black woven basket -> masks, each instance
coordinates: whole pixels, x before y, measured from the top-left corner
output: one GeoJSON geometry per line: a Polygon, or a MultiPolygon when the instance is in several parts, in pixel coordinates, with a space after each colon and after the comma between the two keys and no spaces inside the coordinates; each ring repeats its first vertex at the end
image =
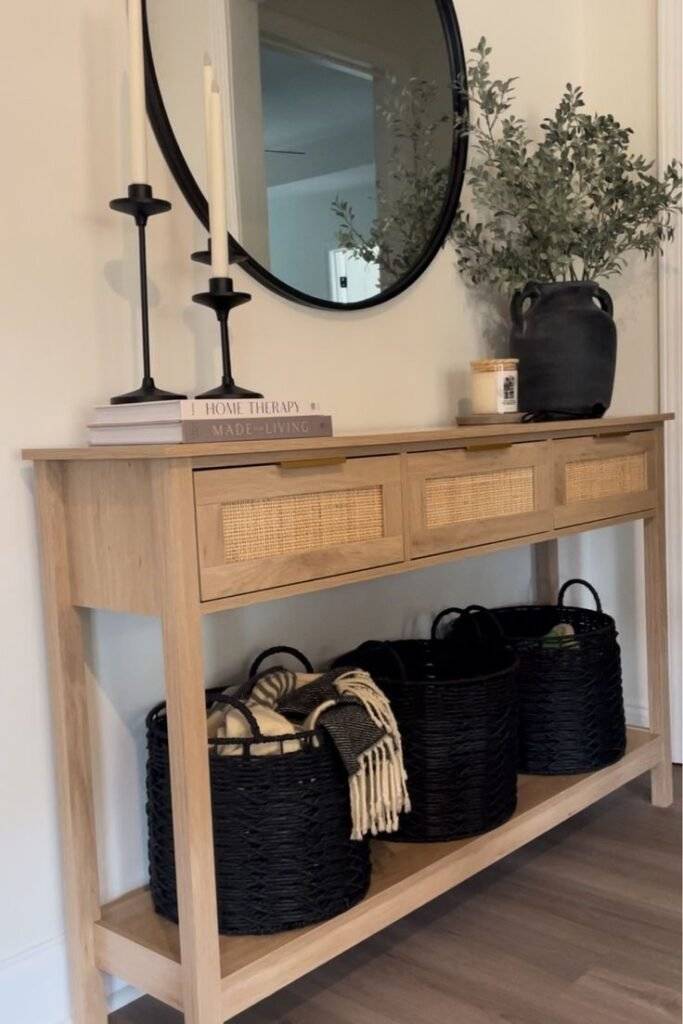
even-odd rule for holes
{"type": "MultiPolygon", "coordinates": [[[[222,934],[268,934],[312,924],[333,917],[358,903],[367,893],[371,872],[368,842],[352,841],[348,778],[335,749],[322,729],[296,734],[304,749],[287,753],[258,755],[259,744],[291,742],[292,736],[263,738],[251,715],[255,740],[208,740],[212,799],[219,928],[222,934]],[[234,756],[221,756],[218,750],[228,745],[241,751],[234,756]]],[[[150,887],[156,913],[178,921],[166,715],[164,703],[152,709],[147,719],[147,810],[149,830],[150,887]]],[[[208,690],[206,697],[207,709],[220,700],[226,703],[221,690],[208,690]]],[[[249,709],[238,700],[241,712],[250,717],[249,709]]]]}
{"type": "Polygon", "coordinates": [[[335,663],[356,666],[368,670],[389,699],[401,732],[412,812],[401,817],[399,831],[382,839],[409,842],[445,841],[483,833],[503,824],[515,811],[517,795],[517,702],[515,678],[516,658],[499,643],[482,645],[472,633],[454,650],[452,645],[434,638],[430,639],[389,642],[369,642],[337,659],[335,663]]]}
{"type": "MultiPolygon", "coordinates": [[[[620,651],[614,619],[604,613],[596,590],[584,580],[569,580],[559,591],[557,606],[524,606],[495,609],[494,613],[508,641],[517,652],[520,660],[520,772],[547,775],[585,773],[610,765],[623,757],[626,745],[626,730],[623,699],[620,651]],[[574,583],[588,587],[596,603],[596,610],[564,606],[565,593],[574,583]],[[573,626],[574,636],[548,639],[547,634],[561,622],[573,626]]],[[[458,627],[450,635],[457,641],[458,627]]]]}

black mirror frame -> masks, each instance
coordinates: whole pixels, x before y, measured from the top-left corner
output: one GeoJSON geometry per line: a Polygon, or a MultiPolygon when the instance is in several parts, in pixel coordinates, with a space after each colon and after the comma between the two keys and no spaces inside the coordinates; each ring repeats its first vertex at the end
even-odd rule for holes
{"type": "MultiPolygon", "coordinates": [[[[466,134],[454,139],[453,152],[447,198],[430,243],[413,269],[396,283],[373,298],[355,303],[339,303],[309,295],[294,288],[272,274],[247,253],[233,237],[229,236],[230,261],[243,267],[255,280],[280,296],[312,308],[339,311],[354,311],[376,307],[396,297],[412,285],[426,270],[445,243],[460,200],[467,161],[468,141],[466,134]]],[[[179,188],[192,210],[208,233],[209,227],[209,204],[191,171],[179,145],[165,107],[154,63],[147,14],[147,0],[142,0],[143,14],[147,111],[157,142],[179,188]]],[[[455,89],[455,82],[466,85],[466,63],[461,34],[453,0],[434,0],[440,16],[447,46],[453,89],[453,110],[456,115],[466,114],[467,106],[463,88],[455,89]]]]}

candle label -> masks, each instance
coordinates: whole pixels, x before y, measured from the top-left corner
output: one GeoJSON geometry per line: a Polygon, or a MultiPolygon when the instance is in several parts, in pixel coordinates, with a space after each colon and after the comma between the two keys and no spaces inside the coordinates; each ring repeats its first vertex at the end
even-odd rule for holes
{"type": "Polygon", "coordinates": [[[501,413],[514,412],[518,411],[518,375],[516,371],[505,370],[496,372],[496,384],[497,412],[501,413]]]}

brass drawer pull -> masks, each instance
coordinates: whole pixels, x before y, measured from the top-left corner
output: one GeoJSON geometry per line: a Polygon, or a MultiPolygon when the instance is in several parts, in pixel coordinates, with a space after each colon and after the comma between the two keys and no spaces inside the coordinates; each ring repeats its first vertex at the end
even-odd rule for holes
{"type": "Polygon", "coordinates": [[[513,446],[512,441],[507,443],[485,443],[469,445],[465,447],[465,452],[472,453],[507,449],[513,446]]]}
{"type": "Polygon", "coordinates": [[[290,460],[284,461],[279,464],[281,470],[295,470],[321,468],[335,466],[341,466],[348,460],[343,456],[333,456],[335,457],[305,459],[303,460],[290,460]]]}
{"type": "Polygon", "coordinates": [[[627,431],[626,432],[602,433],[593,435],[593,440],[598,441],[623,440],[631,437],[633,432],[627,431]]]}

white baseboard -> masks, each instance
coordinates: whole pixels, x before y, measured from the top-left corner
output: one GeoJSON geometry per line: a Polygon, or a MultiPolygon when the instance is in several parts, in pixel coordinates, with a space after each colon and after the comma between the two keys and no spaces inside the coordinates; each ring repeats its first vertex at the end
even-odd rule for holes
{"type": "Polygon", "coordinates": [[[69,997],[68,992],[66,954],[63,939],[47,942],[22,952],[0,963],[0,1019],[17,1024],[66,1024],[69,1016],[69,997]]]}
{"type": "Polygon", "coordinates": [[[118,981],[116,986],[112,988],[107,1000],[110,1013],[132,1002],[137,999],[141,998],[142,993],[130,986],[118,981]]]}
{"type": "MultiPolygon", "coordinates": [[[[61,937],[24,951],[0,963],[0,1021],[10,1024],[71,1024],[65,943],[61,937]]],[[[105,988],[110,1011],[117,1009],[138,997],[139,993],[119,980],[106,977],[105,988]]]]}
{"type": "Polygon", "coordinates": [[[625,707],[626,719],[628,724],[633,726],[647,728],[649,725],[649,711],[647,707],[643,705],[631,703],[626,703],[625,707]]]}

